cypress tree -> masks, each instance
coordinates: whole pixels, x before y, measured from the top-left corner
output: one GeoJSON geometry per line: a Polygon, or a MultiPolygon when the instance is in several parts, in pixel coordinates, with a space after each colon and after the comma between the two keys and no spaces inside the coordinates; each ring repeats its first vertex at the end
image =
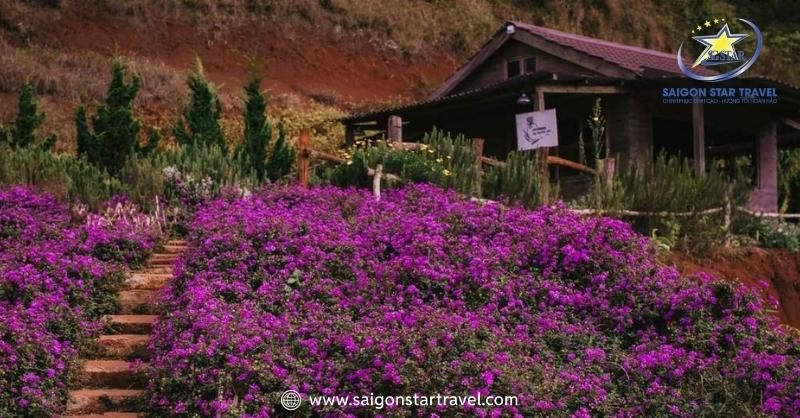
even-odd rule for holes
{"type": "Polygon", "coordinates": [[[77,150],[79,156],[85,156],[90,161],[95,161],[99,158],[96,155],[94,136],[90,132],[87,120],[87,114],[84,107],[80,106],[76,113],[75,119],[77,138],[77,150]]]}
{"type": "Polygon", "coordinates": [[[285,132],[282,126],[279,129],[279,135],[272,149],[266,168],[268,178],[273,182],[277,181],[289,173],[295,155],[294,151],[285,139],[285,132]]]}
{"type": "MultiPolygon", "coordinates": [[[[0,135],[8,139],[10,136],[10,142],[13,147],[25,147],[36,144],[36,131],[42,124],[45,118],[45,114],[38,111],[38,107],[33,95],[33,87],[30,83],[26,83],[20,90],[18,98],[18,113],[14,124],[9,131],[0,135]]],[[[51,135],[42,140],[40,145],[46,149],[50,149],[55,142],[55,135],[51,135]]]]}
{"type": "Polygon", "coordinates": [[[260,89],[261,80],[254,73],[245,88],[247,100],[244,118],[245,125],[244,138],[240,151],[246,158],[242,159],[245,170],[254,170],[259,180],[264,180],[267,158],[267,149],[272,133],[272,127],[267,118],[266,111],[266,100],[260,89]]]}
{"type": "Polygon", "coordinates": [[[87,122],[85,109],[81,107],[76,116],[76,125],[78,140],[78,150],[80,155],[85,155],[90,162],[106,169],[113,174],[118,172],[132,153],[143,150],[138,143],[138,137],[141,127],[141,123],[133,114],[133,102],[141,86],[138,74],[131,74],[130,82],[126,82],[126,69],[120,60],[114,60],[112,66],[112,79],[108,89],[105,101],[98,109],[97,113],[91,120],[92,129],[90,130],[87,122]]]}
{"type": "Polygon", "coordinates": [[[8,134],[8,130],[0,121],[0,144],[2,144],[8,142],[9,132],[8,134]]]}
{"type": "Polygon", "coordinates": [[[219,122],[221,114],[221,106],[213,85],[205,77],[200,59],[196,59],[194,69],[190,75],[187,82],[190,92],[190,103],[183,113],[184,120],[178,122],[172,129],[180,145],[204,144],[209,145],[217,145],[225,150],[225,142],[219,122]]]}

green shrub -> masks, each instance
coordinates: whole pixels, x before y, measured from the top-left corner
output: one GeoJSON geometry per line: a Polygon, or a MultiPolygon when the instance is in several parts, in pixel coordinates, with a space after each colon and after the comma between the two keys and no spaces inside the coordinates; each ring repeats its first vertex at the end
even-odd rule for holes
{"type": "Polygon", "coordinates": [[[431,156],[449,175],[443,176],[441,185],[458,191],[465,194],[473,194],[477,192],[481,180],[476,161],[476,156],[472,141],[461,135],[454,137],[449,134],[434,127],[432,131],[424,136],[422,143],[429,145],[431,156]]]}
{"type": "Polygon", "coordinates": [[[432,155],[436,152],[426,145],[419,150],[407,150],[394,147],[385,141],[376,141],[375,143],[363,144],[358,144],[351,150],[351,154],[347,164],[338,165],[330,171],[327,175],[331,183],[340,187],[354,186],[359,187],[368,187],[373,183],[367,175],[367,168],[376,168],[377,164],[382,164],[384,173],[392,174],[400,178],[401,182],[388,182],[384,179],[383,183],[388,187],[408,183],[428,182],[438,184],[444,184],[444,178],[450,174],[441,163],[432,155]]]}
{"type": "Polygon", "coordinates": [[[793,213],[800,212],[800,149],[790,149],[788,150],[781,150],[779,156],[778,176],[779,184],[779,202],[781,212],[789,212],[793,213]]]}
{"type": "MultiPolygon", "coordinates": [[[[731,207],[745,206],[749,199],[750,185],[746,175],[737,168],[731,177],[712,167],[704,176],[698,176],[693,167],[687,159],[662,153],[653,162],[643,167],[632,166],[628,171],[620,173],[608,186],[605,179],[599,176],[588,194],[578,200],[580,206],[602,210],[614,216],[627,217],[636,229],[645,234],[664,237],[681,248],[689,250],[705,250],[724,241],[726,235],[723,209],[713,213],[702,213],[707,210],[724,208],[729,194],[731,207]],[[641,216],[624,216],[620,213],[621,209],[653,214],[641,216]],[[662,214],[662,212],[682,213],[687,215],[662,214]]],[[[733,211],[732,217],[743,216],[741,212],[733,211]]]]}
{"type": "Polygon", "coordinates": [[[125,187],[125,192],[131,201],[143,208],[148,209],[154,209],[155,199],[163,196],[164,189],[163,160],[153,155],[144,156],[135,154],[129,159],[128,159],[118,175],[119,180],[125,187]]]}
{"type": "Polygon", "coordinates": [[[228,155],[221,146],[213,144],[209,145],[199,143],[189,146],[184,146],[158,153],[152,156],[154,166],[164,168],[173,167],[185,175],[189,175],[195,178],[209,178],[214,184],[214,194],[218,193],[221,187],[242,187],[251,189],[259,185],[258,177],[255,172],[242,169],[241,157],[228,155]]]}
{"type": "Polygon", "coordinates": [[[32,186],[50,193],[63,199],[78,199],[93,208],[97,208],[100,203],[108,199],[114,194],[120,192],[122,187],[119,182],[104,171],[90,164],[84,159],[76,158],[72,156],[55,154],[39,147],[24,147],[13,149],[4,145],[0,151],[0,183],[32,186]]]}
{"type": "Polygon", "coordinates": [[[295,159],[295,153],[293,148],[286,142],[286,133],[282,126],[280,126],[278,136],[269,156],[266,166],[266,170],[267,176],[270,181],[275,182],[285,177],[291,170],[291,166],[295,159]]]}
{"type": "Polygon", "coordinates": [[[394,147],[392,143],[384,141],[369,143],[359,142],[353,147],[347,164],[338,166],[328,172],[327,176],[333,184],[343,187],[350,186],[367,187],[372,184],[367,174],[367,168],[374,168],[379,164],[383,164],[383,172],[397,175],[402,180],[397,184],[427,182],[454,189],[465,194],[473,194],[478,190],[479,174],[475,163],[476,157],[472,143],[463,136],[453,137],[448,133],[435,129],[424,136],[420,148],[411,150],[394,147]]]}
{"type": "Polygon", "coordinates": [[[753,217],[749,223],[743,228],[741,232],[745,233],[756,240],[761,245],[768,248],[781,248],[793,251],[800,251],[800,226],[780,219],[770,219],[753,217]]]}
{"type": "Polygon", "coordinates": [[[541,165],[535,152],[519,152],[513,151],[508,154],[504,164],[486,170],[483,180],[483,193],[486,198],[510,202],[519,202],[526,206],[531,207],[541,204],[541,183],[543,179],[541,173],[541,165]]]}

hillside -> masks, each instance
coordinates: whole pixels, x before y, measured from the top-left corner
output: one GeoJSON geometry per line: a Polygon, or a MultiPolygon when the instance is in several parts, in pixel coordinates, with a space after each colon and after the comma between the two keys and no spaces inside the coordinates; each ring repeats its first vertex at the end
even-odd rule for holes
{"type": "MultiPolygon", "coordinates": [[[[778,31],[796,19],[796,12],[780,10],[780,4],[753,10],[749,2],[714,2],[706,0],[672,0],[667,2],[620,0],[563,2],[556,0],[449,0],[445,1],[401,0],[246,0],[88,1],[66,0],[0,0],[0,121],[10,121],[15,113],[14,94],[27,79],[33,82],[49,117],[44,129],[60,132],[60,149],[72,149],[72,119],[77,104],[90,104],[103,96],[109,76],[108,58],[120,54],[143,78],[143,90],[138,99],[139,109],[147,124],[165,127],[175,117],[185,97],[185,72],[196,55],[203,60],[208,77],[219,85],[227,118],[240,115],[240,88],[253,61],[264,78],[266,87],[277,97],[272,106],[307,110],[308,99],[314,99],[314,112],[335,115],[343,109],[388,101],[407,100],[422,96],[444,79],[506,19],[514,19],[667,51],[673,50],[688,23],[713,13],[730,15],[741,10],[769,22],[785,22],[774,26],[778,31]]],[[[768,53],[761,66],[779,75],[785,72],[768,53]]],[[[781,38],[781,45],[791,51],[798,39],[795,32],[781,38]]]]}

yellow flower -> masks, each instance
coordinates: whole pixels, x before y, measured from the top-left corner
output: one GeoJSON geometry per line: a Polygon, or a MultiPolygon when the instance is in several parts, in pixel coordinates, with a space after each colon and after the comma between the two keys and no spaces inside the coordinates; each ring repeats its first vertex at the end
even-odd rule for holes
{"type": "Polygon", "coordinates": [[[353,164],[353,161],[352,160],[348,160],[346,163],[347,166],[348,164],[348,166],[353,164]]]}
{"type": "Polygon", "coordinates": [[[443,159],[441,158],[437,158],[436,161],[438,163],[442,163],[443,161],[443,159]]]}
{"type": "Polygon", "coordinates": [[[442,174],[445,176],[450,176],[451,174],[452,173],[448,170],[446,169],[442,171],[442,174]]]}

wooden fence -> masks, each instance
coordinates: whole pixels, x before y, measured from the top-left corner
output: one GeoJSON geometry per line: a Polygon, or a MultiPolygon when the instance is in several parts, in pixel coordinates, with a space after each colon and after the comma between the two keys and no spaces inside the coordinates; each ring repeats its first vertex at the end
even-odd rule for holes
{"type": "MultiPolygon", "coordinates": [[[[311,160],[317,159],[337,164],[346,164],[347,160],[338,156],[313,149],[310,142],[310,133],[307,129],[301,133],[298,143],[298,175],[300,184],[308,187],[311,160]]],[[[559,157],[540,153],[547,164],[542,167],[546,177],[547,166],[552,165],[562,166],[593,175],[598,175],[597,171],[585,165],[559,157]]],[[[484,140],[476,137],[473,141],[473,150],[476,156],[476,166],[479,177],[483,171],[483,165],[496,166],[504,165],[506,163],[483,155],[484,140]]],[[[380,179],[384,178],[391,181],[397,181],[401,180],[397,175],[390,173],[384,173],[382,165],[378,164],[375,168],[368,167],[366,175],[373,178],[373,189],[376,197],[380,197],[380,179]]],[[[402,142],[397,140],[389,140],[390,147],[403,149],[411,151],[424,149],[425,144],[419,143],[402,142]]],[[[608,164],[603,167],[610,167],[612,171],[603,173],[612,177],[614,164],[608,164]]],[[[480,197],[480,182],[479,180],[477,193],[480,197]]]]}
{"type": "MultiPolygon", "coordinates": [[[[724,212],[724,223],[726,228],[730,226],[730,221],[733,211],[740,211],[758,217],[785,219],[800,219],[800,214],[789,214],[770,212],[761,212],[753,211],[744,207],[733,207],[727,206],[697,211],[677,212],[649,212],[626,210],[572,209],[578,213],[595,215],[612,214],[634,217],[685,216],[692,216],[724,212]]],[[[312,149],[310,141],[310,133],[307,129],[301,133],[298,143],[298,170],[299,182],[304,186],[308,186],[311,160],[317,159],[337,164],[346,164],[347,160],[338,156],[312,149]]],[[[547,164],[543,169],[550,165],[558,165],[592,175],[599,175],[596,170],[582,164],[556,156],[544,154],[543,158],[547,164]]],[[[383,166],[379,164],[374,168],[367,167],[366,172],[367,176],[373,178],[373,194],[379,199],[381,192],[380,187],[381,179],[386,179],[390,181],[401,181],[400,177],[394,174],[383,172],[383,166]]],[[[473,148],[476,155],[476,164],[479,175],[483,172],[483,165],[494,166],[501,166],[506,163],[483,155],[484,139],[477,138],[473,140],[473,148]]],[[[390,140],[391,147],[409,150],[421,150],[426,145],[419,143],[412,143],[395,140],[390,140]]],[[[609,158],[604,161],[602,175],[611,181],[615,173],[615,161],[609,158]]],[[[482,198],[478,188],[476,200],[488,201],[482,198]]]]}

